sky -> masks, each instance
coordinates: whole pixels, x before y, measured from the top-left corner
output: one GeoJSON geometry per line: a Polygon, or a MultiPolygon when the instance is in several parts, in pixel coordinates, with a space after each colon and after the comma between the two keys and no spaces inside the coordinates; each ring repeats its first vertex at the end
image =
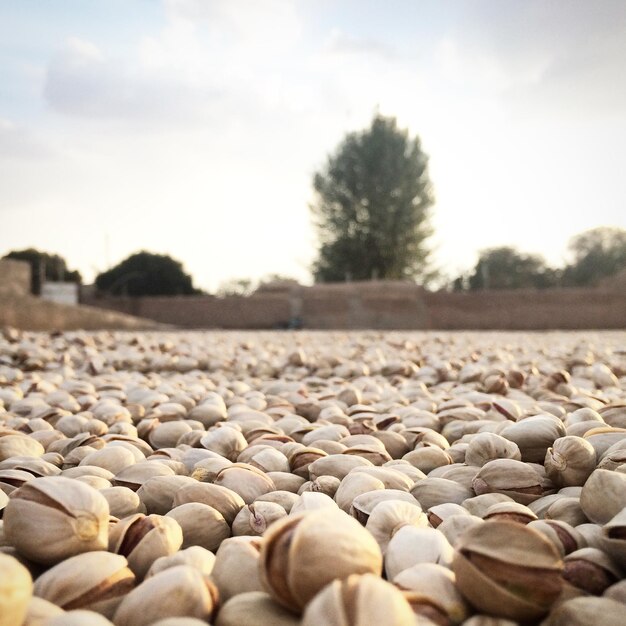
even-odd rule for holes
{"type": "Polygon", "coordinates": [[[348,132],[368,127],[375,112],[396,117],[399,125],[421,138],[437,200],[432,212],[434,264],[451,277],[474,266],[481,249],[507,244],[542,256],[557,267],[568,261],[567,244],[570,237],[595,226],[626,226],[626,2],[619,0],[47,0],[0,0],[0,254],[30,246],[61,255],[89,281],[140,248],[179,259],[196,286],[213,292],[224,280],[282,274],[309,284],[318,242],[311,218],[312,178],[348,132]]]}

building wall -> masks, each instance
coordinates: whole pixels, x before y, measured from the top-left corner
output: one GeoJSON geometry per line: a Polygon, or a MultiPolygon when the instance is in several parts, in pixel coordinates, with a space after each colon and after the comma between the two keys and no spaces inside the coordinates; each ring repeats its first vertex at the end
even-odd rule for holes
{"type": "Polygon", "coordinates": [[[30,264],[26,262],[12,259],[0,259],[0,295],[29,295],[31,290],[31,271],[30,264]]]}
{"type": "Polygon", "coordinates": [[[286,327],[290,321],[299,318],[306,329],[511,329],[528,330],[606,328],[626,328],[626,291],[604,289],[574,289],[491,291],[466,293],[428,292],[410,283],[373,281],[375,282],[293,287],[282,292],[259,293],[249,297],[235,297],[218,298],[211,296],[90,299],[88,303],[168,324],[191,328],[258,329],[286,327]]]}

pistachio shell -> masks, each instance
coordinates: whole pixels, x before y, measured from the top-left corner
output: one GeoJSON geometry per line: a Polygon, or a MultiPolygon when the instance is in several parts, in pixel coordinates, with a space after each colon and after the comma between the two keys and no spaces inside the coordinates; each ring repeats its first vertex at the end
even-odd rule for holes
{"type": "Polygon", "coordinates": [[[300,625],[300,619],[292,613],[273,600],[269,594],[259,591],[254,591],[239,594],[229,599],[222,607],[215,622],[216,626],[257,626],[262,623],[272,624],[272,626],[296,626],[300,625]]]}
{"type": "Polygon", "coordinates": [[[29,603],[32,596],[33,584],[31,576],[27,569],[16,559],[11,556],[0,553],[0,626],[12,626],[22,624],[26,615],[29,603]]]}

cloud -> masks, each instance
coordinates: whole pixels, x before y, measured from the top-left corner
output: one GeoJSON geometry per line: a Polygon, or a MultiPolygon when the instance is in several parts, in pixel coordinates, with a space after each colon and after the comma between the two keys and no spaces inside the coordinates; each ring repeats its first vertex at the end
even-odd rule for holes
{"type": "Polygon", "coordinates": [[[0,158],[9,159],[38,159],[50,156],[52,152],[49,148],[35,138],[23,127],[16,124],[10,120],[0,117],[0,158]]]}
{"type": "Polygon", "coordinates": [[[370,55],[381,58],[384,60],[391,60],[397,55],[394,47],[382,41],[374,39],[357,37],[346,33],[336,28],[331,31],[329,38],[324,45],[324,49],[331,54],[339,54],[370,55]]]}

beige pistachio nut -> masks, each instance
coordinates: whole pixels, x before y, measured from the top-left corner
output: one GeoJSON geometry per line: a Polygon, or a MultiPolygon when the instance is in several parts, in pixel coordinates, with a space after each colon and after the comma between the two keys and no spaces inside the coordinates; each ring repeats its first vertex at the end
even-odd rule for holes
{"type": "Polygon", "coordinates": [[[580,546],[583,547],[593,547],[599,549],[603,549],[605,544],[605,538],[602,531],[602,526],[592,523],[585,523],[575,527],[575,529],[583,538],[587,546],[580,546]]]}
{"type": "Polygon", "coordinates": [[[443,534],[450,544],[455,548],[460,538],[465,532],[468,529],[484,522],[481,518],[475,516],[470,514],[471,515],[453,515],[445,519],[438,525],[437,530],[443,534]]]}
{"type": "Polygon", "coordinates": [[[555,440],[552,446],[548,448],[544,462],[547,475],[557,486],[582,486],[596,467],[596,453],[592,445],[584,438],[573,436],[566,436],[555,440]]]}
{"type": "Polygon", "coordinates": [[[108,502],[110,514],[120,519],[136,513],[146,513],[145,507],[136,493],[129,488],[117,486],[101,489],[100,492],[108,502]]]}
{"type": "Polygon", "coordinates": [[[331,455],[319,458],[309,464],[308,468],[310,480],[315,480],[322,476],[333,476],[341,480],[353,469],[360,466],[367,467],[373,467],[372,463],[358,456],[338,454],[331,454],[331,455]]]}
{"type": "Polygon", "coordinates": [[[547,449],[552,446],[555,440],[566,435],[565,427],[561,420],[552,415],[547,414],[528,417],[509,425],[500,432],[501,436],[517,444],[524,462],[542,463],[545,458],[547,449]]]}
{"type": "Polygon", "coordinates": [[[257,501],[245,506],[240,510],[232,524],[232,532],[234,536],[246,535],[259,536],[263,534],[271,524],[286,516],[287,514],[283,507],[278,504],[270,502],[257,501]]]}
{"type": "Polygon", "coordinates": [[[37,578],[34,588],[35,595],[51,602],[65,610],[85,609],[100,613],[110,619],[124,596],[135,586],[135,576],[128,567],[126,559],[122,556],[102,551],[80,554],[65,560],[51,568],[37,578]]]}
{"type": "Polygon", "coordinates": [[[216,509],[206,504],[195,502],[190,502],[173,508],[164,516],[176,520],[182,529],[183,535],[182,548],[187,548],[195,545],[203,547],[211,551],[215,551],[223,540],[230,536],[230,527],[220,512],[216,509]]]}
{"type": "Polygon", "coordinates": [[[623,568],[626,568],[626,508],[624,508],[618,513],[602,527],[602,532],[600,542],[601,547],[607,554],[611,555],[612,559],[623,568]]]}
{"type": "Polygon", "coordinates": [[[299,500],[293,505],[289,514],[294,515],[305,512],[327,508],[334,509],[338,508],[337,503],[330,497],[325,494],[316,492],[304,492],[299,496],[299,500]]]}
{"type": "Polygon", "coordinates": [[[193,485],[197,482],[191,477],[176,475],[157,476],[149,479],[137,490],[137,494],[146,508],[147,512],[151,514],[165,515],[172,508],[174,499],[179,490],[188,485],[193,485]]]}
{"type": "Polygon", "coordinates": [[[146,575],[146,579],[166,569],[180,565],[188,565],[198,570],[204,575],[209,576],[212,572],[216,558],[214,554],[208,550],[200,546],[194,546],[180,550],[168,556],[163,556],[156,559],[152,564],[146,575]]]}
{"type": "Polygon", "coordinates": [[[465,451],[464,462],[470,465],[481,467],[489,461],[501,458],[508,458],[516,460],[521,460],[521,453],[516,443],[507,439],[500,435],[488,432],[482,432],[472,436],[465,451]]]}
{"type": "Polygon", "coordinates": [[[368,474],[364,473],[351,472],[343,478],[335,494],[334,498],[338,506],[344,511],[348,513],[354,499],[361,494],[376,490],[385,490],[385,484],[377,478],[368,474]]]}
{"type": "Polygon", "coordinates": [[[217,611],[219,599],[219,595],[215,586],[208,578],[192,567],[184,565],[179,565],[165,570],[147,579],[127,595],[123,599],[116,612],[113,620],[116,626],[147,626],[160,619],[171,617],[193,617],[209,621],[213,618],[217,611]]]}
{"type": "Polygon", "coordinates": [[[495,504],[488,508],[483,517],[484,520],[503,519],[523,524],[527,524],[532,521],[537,520],[537,516],[534,512],[524,505],[514,501],[495,504]]]}
{"type": "Polygon", "coordinates": [[[218,472],[215,479],[214,483],[230,489],[239,494],[246,504],[252,503],[258,496],[275,490],[275,486],[272,480],[263,472],[257,468],[247,464],[239,463],[235,463],[218,472]]]}
{"type": "Polygon", "coordinates": [[[297,494],[301,487],[307,481],[303,478],[287,472],[279,472],[271,471],[266,474],[272,481],[276,490],[283,490],[292,492],[292,493],[297,494]]]}
{"type": "Polygon", "coordinates": [[[219,454],[230,461],[236,461],[240,453],[248,447],[248,443],[242,433],[237,429],[226,426],[222,427],[218,425],[209,430],[202,438],[200,442],[203,447],[219,454]]]}
{"type": "Polygon", "coordinates": [[[396,489],[408,492],[414,484],[415,480],[403,472],[396,466],[373,466],[360,466],[351,470],[350,474],[366,474],[380,480],[384,485],[385,489],[396,489]]]}
{"type": "Polygon", "coordinates": [[[564,557],[564,563],[563,578],[575,587],[593,595],[600,595],[609,587],[621,578],[620,571],[606,553],[599,549],[587,547],[572,552],[564,557]]]}
{"type": "Polygon", "coordinates": [[[385,489],[381,490],[377,489],[359,495],[354,498],[350,507],[349,513],[359,521],[362,525],[366,524],[371,513],[378,504],[386,500],[396,500],[404,501],[419,507],[419,504],[413,495],[404,491],[396,489],[385,489]]]}
{"type": "Polygon", "coordinates": [[[411,525],[406,525],[396,531],[389,541],[385,554],[384,562],[387,579],[392,580],[402,571],[418,563],[430,562],[440,564],[449,567],[452,562],[453,554],[453,549],[443,534],[436,529],[425,527],[418,527],[411,525]]]}
{"type": "Polygon", "coordinates": [[[65,611],[51,602],[35,596],[33,596],[29,601],[26,614],[21,626],[44,626],[50,618],[51,618],[63,615],[65,611]]]}
{"type": "Polygon", "coordinates": [[[255,499],[254,503],[263,502],[271,502],[279,505],[284,509],[286,513],[289,513],[295,504],[300,501],[300,495],[284,490],[278,490],[270,493],[260,495],[255,499]]]}
{"type": "Polygon", "coordinates": [[[467,509],[471,514],[481,518],[483,517],[489,508],[495,504],[505,502],[514,502],[514,500],[505,494],[497,493],[487,493],[472,497],[465,500],[461,503],[463,507],[467,509]]]}
{"type": "Polygon", "coordinates": [[[590,624],[597,626],[620,626],[624,620],[624,605],[609,598],[581,597],[569,600],[555,607],[544,622],[545,626],[586,626],[590,624]]]}
{"type": "Polygon", "coordinates": [[[540,477],[529,464],[511,459],[496,459],[485,464],[477,474],[473,482],[473,487],[477,496],[487,493],[500,493],[508,496],[517,502],[527,505],[542,496],[543,489],[540,477]]]}
{"type": "Polygon", "coordinates": [[[566,522],[558,520],[544,520],[535,520],[529,523],[529,527],[540,532],[548,538],[557,548],[562,556],[583,548],[588,546],[585,538],[577,529],[566,522]]]}
{"type": "Polygon", "coordinates": [[[437,528],[443,521],[449,517],[459,515],[470,515],[468,511],[462,505],[450,502],[430,507],[426,513],[429,523],[433,528],[437,528]]]}
{"type": "Polygon", "coordinates": [[[215,626],[257,626],[264,623],[274,626],[300,626],[300,620],[296,615],[279,604],[267,593],[260,591],[252,591],[239,594],[231,598],[222,606],[216,619],[215,626]]]}
{"type": "Polygon", "coordinates": [[[137,455],[127,448],[117,445],[107,445],[101,449],[90,453],[81,460],[79,466],[86,465],[101,467],[108,470],[115,475],[137,462],[137,455]]]}
{"type": "MultiPolygon", "coordinates": [[[[245,502],[240,495],[231,489],[224,486],[209,483],[194,481],[194,482],[186,484],[176,492],[172,502],[172,507],[177,507],[184,504],[197,502],[205,504],[212,507],[221,513],[228,524],[231,525],[239,511],[245,506],[245,502]]],[[[267,495],[273,492],[268,492],[269,493],[260,495],[267,495]]]]}
{"type": "Polygon", "coordinates": [[[128,561],[128,565],[138,580],[142,580],[154,561],[159,557],[173,554],[181,547],[183,540],[182,529],[176,520],[170,517],[153,514],[148,515],[136,514],[118,521],[112,528],[109,535],[109,551],[124,556],[128,561]]]}
{"type": "Polygon", "coordinates": [[[329,497],[333,498],[341,482],[340,479],[333,476],[322,476],[314,480],[305,482],[299,489],[298,494],[302,494],[304,491],[319,492],[329,496],[329,497]]]}
{"type": "Polygon", "coordinates": [[[460,504],[465,500],[473,496],[472,490],[454,481],[443,478],[434,478],[428,477],[415,483],[410,492],[417,500],[425,511],[434,506],[450,502],[460,504]]]}
{"type": "Polygon", "coordinates": [[[174,476],[174,471],[162,463],[152,463],[145,461],[126,467],[113,477],[113,486],[123,486],[136,491],[146,482],[150,479],[160,476],[174,476]]]}
{"type": "Polygon", "coordinates": [[[561,574],[563,563],[557,550],[543,535],[522,525],[507,521],[495,520],[468,529],[459,539],[452,567],[456,575],[458,589],[477,610],[499,617],[520,621],[536,620],[549,611],[561,592],[562,584],[561,574]]]}
{"type": "Polygon", "coordinates": [[[580,498],[580,505],[587,518],[597,524],[605,524],[621,511],[626,505],[626,474],[608,470],[596,469],[590,476],[583,486],[580,498]]]}
{"type": "Polygon", "coordinates": [[[232,537],[224,540],[218,549],[211,577],[219,590],[221,600],[225,602],[230,598],[239,594],[255,591],[263,591],[259,566],[261,545],[263,540],[257,537],[246,536],[232,537]]]}
{"type": "Polygon", "coordinates": [[[31,480],[12,494],[3,514],[4,531],[9,542],[25,557],[37,563],[51,565],[71,556],[84,552],[107,549],[109,507],[107,501],[98,491],[80,482],[59,476],[50,476],[31,480]],[[43,527],[46,533],[40,532],[43,527]]]}
{"type": "Polygon", "coordinates": [[[626,579],[623,579],[618,582],[612,585],[603,592],[603,597],[607,598],[626,604],[626,579]]]}
{"type": "Polygon", "coordinates": [[[412,592],[409,599],[412,608],[415,612],[432,620],[435,624],[457,625],[467,618],[470,613],[469,606],[457,588],[455,582],[455,577],[452,571],[444,566],[433,563],[419,563],[401,572],[393,579],[393,584],[402,590],[412,592]]]}
{"type": "Polygon", "coordinates": [[[353,574],[344,579],[335,580],[320,590],[307,605],[302,620],[303,626],[311,626],[324,623],[330,626],[364,626],[368,624],[387,624],[397,626],[414,623],[415,619],[412,608],[399,590],[391,584],[372,574],[365,573],[361,575],[353,574]]]}
{"type": "Polygon", "coordinates": [[[507,619],[485,615],[474,615],[463,622],[462,626],[518,626],[518,623],[507,619]]]}
{"type": "Polygon", "coordinates": [[[33,584],[30,572],[14,557],[0,553],[0,626],[13,626],[22,624],[26,616],[29,603],[33,593],[33,584]]]}
{"type": "Polygon", "coordinates": [[[335,578],[343,578],[354,573],[380,573],[382,569],[382,555],[374,538],[355,520],[345,513],[330,508],[288,517],[272,525],[266,534],[261,549],[260,565],[263,584],[279,603],[295,611],[300,611],[319,590],[335,578]],[[327,564],[332,561],[332,570],[327,564]]]}
{"type": "Polygon", "coordinates": [[[0,461],[15,457],[41,457],[46,451],[42,445],[33,438],[15,431],[7,431],[8,435],[0,431],[0,461]]]}
{"type": "Polygon", "coordinates": [[[580,506],[580,499],[577,497],[569,497],[565,496],[558,499],[547,508],[544,514],[544,519],[552,519],[562,521],[574,526],[580,525],[589,521],[580,506]]]}

